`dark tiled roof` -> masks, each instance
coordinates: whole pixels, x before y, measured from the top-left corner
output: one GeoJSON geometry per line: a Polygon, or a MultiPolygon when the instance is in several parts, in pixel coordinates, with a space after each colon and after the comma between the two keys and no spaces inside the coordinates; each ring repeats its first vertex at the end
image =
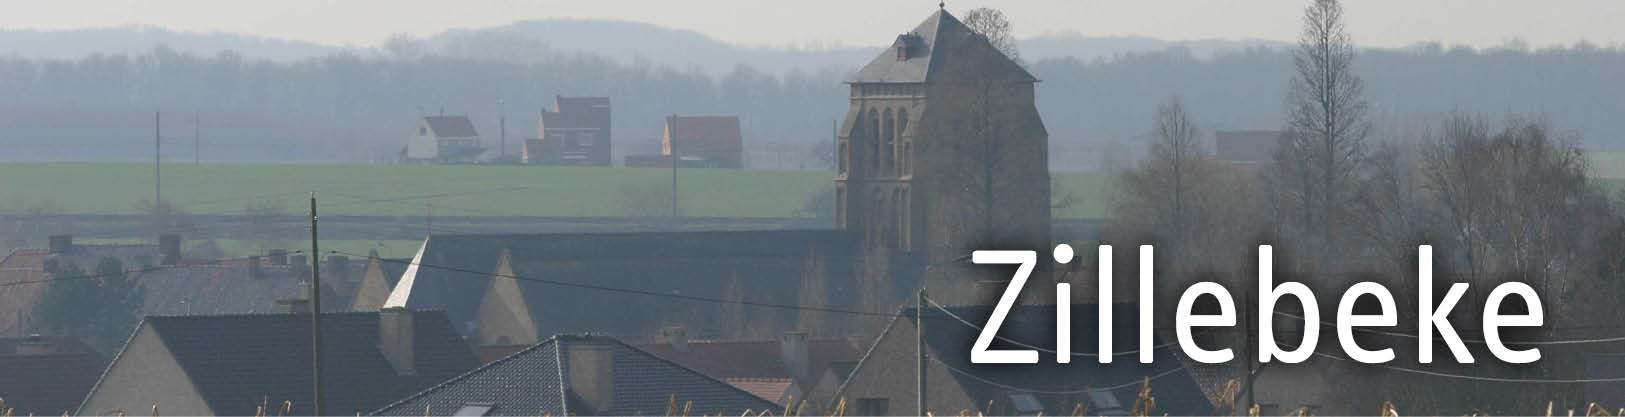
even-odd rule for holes
{"type": "MultiPolygon", "coordinates": [[[[1068,364],[1055,364],[1052,354],[1041,352],[1038,364],[972,364],[969,358],[970,348],[981,331],[944,315],[928,316],[925,339],[937,359],[952,369],[952,377],[979,404],[991,401],[1007,405],[1013,387],[1033,391],[1076,391],[1126,384],[1130,386],[1110,391],[1125,408],[1133,404],[1138,393],[1139,381],[1147,377],[1158,377],[1150,382],[1158,404],[1155,412],[1176,415],[1202,415],[1211,411],[1212,405],[1171,349],[1157,349],[1151,364],[1140,364],[1136,355],[1120,355],[1110,364],[1101,364],[1091,357],[1076,357],[1068,364]]],[[[1033,346],[1054,347],[1056,309],[1053,305],[1016,306],[1009,314],[999,330],[999,337],[1033,346]]],[[[1098,315],[1096,304],[1075,304],[1072,308],[1072,345],[1075,353],[1091,352],[1096,345],[1098,315]]],[[[1138,348],[1138,308],[1132,304],[1116,304],[1113,311],[1115,352],[1130,351],[1138,348]]],[[[948,311],[980,327],[992,313],[992,306],[970,306],[966,307],[950,307],[948,311]]],[[[1047,414],[1069,413],[1077,401],[1036,393],[1047,414]]],[[[990,349],[1026,349],[996,338],[990,349]]],[[[914,309],[906,309],[902,314],[911,322],[915,321],[914,309]]],[[[933,308],[926,311],[934,314],[939,311],[933,308]]],[[[1154,338],[1153,344],[1162,344],[1154,338]]]]}
{"type": "Polygon", "coordinates": [[[106,363],[105,359],[78,341],[59,339],[44,339],[53,348],[46,354],[18,354],[15,347],[25,341],[18,338],[0,339],[0,398],[5,398],[5,407],[15,409],[14,415],[57,415],[73,412],[88,393],[99,377],[106,363]]]}
{"type": "MultiPolygon", "coordinates": [[[[676,351],[670,343],[654,343],[637,346],[657,356],[683,365],[719,379],[750,378],[788,378],[793,376],[782,361],[781,344],[777,341],[693,341],[688,344],[688,351],[676,351]]],[[[860,348],[849,339],[814,339],[806,341],[807,345],[810,378],[818,378],[833,362],[848,362],[857,360],[862,354],[860,348]]]]}
{"type": "MultiPolygon", "coordinates": [[[[1592,354],[1587,362],[1586,379],[1609,379],[1625,377],[1625,354],[1617,353],[1604,353],[1600,354],[1592,354]]],[[[1585,384],[1585,398],[1594,401],[1602,401],[1606,399],[1625,399],[1625,382],[1598,382],[1585,384]]]]}
{"type": "MultiPolygon", "coordinates": [[[[578,264],[595,263],[594,275],[633,282],[590,282],[595,285],[640,288],[662,286],[675,291],[696,288],[715,291],[707,285],[720,278],[724,283],[731,277],[697,276],[674,273],[682,268],[693,271],[743,264],[718,260],[754,259],[783,264],[793,258],[797,282],[805,255],[816,250],[838,259],[851,259],[857,245],[856,235],[836,230],[808,230],[800,231],[706,231],[672,232],[454,235],[431,235],[422,249],[422,263],[438,267],[418,267],[412,281],[398,285],[391,297],[405,296],[407,307],[418,309],[445,309],[455,323],[472,323],[504,249],[508,251],[520,276],[528,276],[524,269],[538,263],[561,261],[578,264]],[[655,277],[680,277],[684,279],[651,279],[655,277]]],[[[645,298],[578,288],[566,292],[557,286],[527,284],[553,293],[555,298],[600,309],[610,308],[638,309],[645,298]]],[[[604,331],[588,327],[575,330],[561,326],[559,331],[544,331],[540,335],[576,331],[604,331]]],[[[573,320],[565,323],[579,327],[580,309],[568,310],[573,320]]],[[[747,275],[743,278],[761,280],[769,277],[747,275]]],[[[586,279],[578,275],[568,279],[586,279]]]]}
{"type": "Polygon", "coordinates": [[[984,60],[999,67],[993,70],[1009,73],[1025,81],[1037,81],[1033,76],[1014,62],[1000,55],[981,58],[968,54],[998,53],[985,38],[975,33],[956,18],[944,10],[938,9],[909,33],[900,36],[894,44],[857,72],[852,81],[856,83],[916,83],[932,81],[934,74],[941,72],[941,67],[953,64],[955,59],[966,60],[984,60]],[[899,46],[908,46],[907,59],[899,60],[895,48],[899,46]]]}
{"type": "MultiPolygon", "coordinates": [[[[247,260],[157,269],[131,275],[142,287],[144,299],[143,315],[202,315],[272,313],[277,312],[277,299],[297,297],[300,292],[300,284],[308,281],[310,274],[306,268],[281,265],[261,265],[259,276],[254,276],[247,260]]],[[[332,290],[329,279],[336,279],[340,274],[328,270],[329,265],[323,265],[323,311],[334,312],[347,310],[348,302],[332,290]]],[[[349,266],[351,276],[359,276],[363,264],[351,262],[349,266]]]]}
{"type": "Polygon", "coordinates": [[[560,335],[378,410],[374,415],[423,415],[426,411],[432,415],[449,415],[469,404],[493,405],[492,415],[655,415],[665,412],[670,398],[675,396],[679,405],[690,403],[690,415],[718,414],[736,415],[746,410],[776,409],[775,404],[718,380],[660,358],[609,337],[560,335]],[[570,346],[584,343],[609,345],[613,352],[613,400],[609,410],[588,410],[569,385],[570,346]]]}
{"type": "MultiPolygon", "coordinates": [[[[293,415],[311,414],[311,316],[306,314],[266,314],[256,315],[148,317],[143,324],[154,330],[193,382],[206,403],[219,415],[252,415],[267,396],[272,404],[288,399],[294,403],[293,415]]],[[[477,364],[472,352],[441,312],[414,312],[415,375],[399,376],[379,349],[379,312],[323,314],[323,328],[325,407],[329,414],[349,414],[373,409],[474,368],[477,364]]]]}
{"type": "Polygon", "coordinates": [[[465,116],[429,116],[424,118],[427,123],[436,136],[444,138],[450,137],[454,138],[479,136],[471,121],[465,116]]]}

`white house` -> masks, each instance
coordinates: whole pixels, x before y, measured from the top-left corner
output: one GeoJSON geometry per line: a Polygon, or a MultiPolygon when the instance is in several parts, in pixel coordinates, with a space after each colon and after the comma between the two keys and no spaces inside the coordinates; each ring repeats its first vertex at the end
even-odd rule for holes
{"type": "Polygon", "coordinates": [[[423,118],[416,130],[409,138],[404,157],[405,161],[420,162],[471,162],[485,150],[481,143],[479,135],[467,116],[429,116],[423,118]]]}

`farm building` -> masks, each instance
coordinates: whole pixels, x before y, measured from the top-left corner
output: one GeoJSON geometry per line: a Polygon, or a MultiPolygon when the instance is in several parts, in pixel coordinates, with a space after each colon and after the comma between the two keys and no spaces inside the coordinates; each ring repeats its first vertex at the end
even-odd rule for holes
{"type": "Polygon", "coordinates": [[[611,130],[611,108],[609,97],[572,97],[556,96],[555,104],[552,111],[544,111],[539,122],[537,138],[525,141],[522,153],[522,162],[526,164],[610,166],[611,162],[612,139],[611,130]]]}
{"type": "Polygon", "coordinates": [[[467,116],[441,116],[425,116],[408,139],[402,162],[465,163],[475,162],[478,157],[485,152],[480,136],[467,116]]]}
{"type": "Polygon", "coordinates": [[[679,166],[697,168],[725,168],[734,169],[743,168],[743,141],[738,116],[683,116],[673,115],[666,118],[661,144],[661,152],[657,155],[627,155],[625,166],[648,167],[670,167],[672,163],[673,146],[675,146],[679,166]]]}

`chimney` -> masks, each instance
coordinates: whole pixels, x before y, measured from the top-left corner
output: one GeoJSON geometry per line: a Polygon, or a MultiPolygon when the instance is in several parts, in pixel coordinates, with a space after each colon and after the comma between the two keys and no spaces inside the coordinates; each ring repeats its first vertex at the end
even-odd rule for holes
{"type": "Polygon", "coordinates": [[[286,265],[288,262],[288,254],[286,249],[272,249],[268,251],[268,256],[272,265],[286,265]]]}
{"type": "Polygon", "coordinates": [[[379,348],[398,375],[415,375],[414,338],[414,327],[413,312],[403,307],[392,307],[379,310],[379,348]]]}
{"type": "Polygon", "coordinates": [[[312,300],[312,287],[310,281],[300,281],[298,285],[298,289],[297,298],[305,300],[312,300]]]}
{"type": "Polygon", "coordinates": [[[688,339],[686,333],[686,327],[673,325],[662,328],[661,334],[665,341],[670,344],[673,350],[677,352],[686,352],[689,350],[688,339]]]}
{"type": "Polygon", "coordinates": [[[308,271],[309,264],[307,256],[303,254],[289,256],[289,261],[285,264],[290,266],[290,270],[297,274],[302,274],[308,271]]]}
{"type": "Polygon", "coordinates": [[[249,273],[251,278],[259,278],[261,275],[261,258],[258,256],[250,256],[248,261],[248,265],[249,273]]]}
{"type": "Polygon", "coordinates": [[[567,349],[569,367],[568,372],[570,390],[590,408],[589,412],[579,414],[606,414],[614,405],[614,348],[611,344],[589,337],[581,337],[572,339],[567,349]]]}
{"type": "Polygon", "coordinates": [[[161,234],[158,238],[158,247],[161,265],[175,265],[181,260],[181,238],[179,234],[161,234]]]}
{"type": "Polygon", "coordinates": [[[49,237],[49,252],[52,254],[61,254],[71,252],[73,245],[73,240],[72,235],[53,235],[49,237]]]}
{"type": "Polygon", "coordinates": [[[15,352],[18,355],[40,355],[52,353],[54,344],[48,343],[40,334],[34,333],[26,336],[16,345],[15,352]]]}
{"type": "Polygon", "coordinates": [[[795,381],[808,381],[811,371],[808,344],[808,331],[789,331],[782,335],[780,341],[781,355],[780,359],[785,369],[795,381]]]}

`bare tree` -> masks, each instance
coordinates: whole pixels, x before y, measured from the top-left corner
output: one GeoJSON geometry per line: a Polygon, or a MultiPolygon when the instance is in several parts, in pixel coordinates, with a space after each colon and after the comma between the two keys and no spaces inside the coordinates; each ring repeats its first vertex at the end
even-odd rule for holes
{"type": "Polygon", "coordinates": [[[962,23],[975,32],[985,37],[998,50],[1011,60],[1021,64],[1021,60],[1012,31],[1012,25],[1003,12],[997,9],[984,7],[970,10],[962,15],[962,23]]]}
{"type": "Polygon", "coordinates": [[[1353,73],[1354,45],[1346,30],[1341,6],[1337,0],[1315,0],[1304,12],[1304,25],[1297,48],[1294,52],[1295,73],[1289,84],[1287,132],[1276,156],[1275,172],[1278,177],[1277,185],[1298,203],[1287,208],[1298,210],[1297,216],[1301,223],[1300,237],[1306,238],[1315,261],[1321,261],[1337,240],[1349,198],[1353,198],[1352,183],[1365,157],[1365,139],[1368,133],[1367,104],[1362,97],[1363,91],[1362,81],[1353,73]]]}

